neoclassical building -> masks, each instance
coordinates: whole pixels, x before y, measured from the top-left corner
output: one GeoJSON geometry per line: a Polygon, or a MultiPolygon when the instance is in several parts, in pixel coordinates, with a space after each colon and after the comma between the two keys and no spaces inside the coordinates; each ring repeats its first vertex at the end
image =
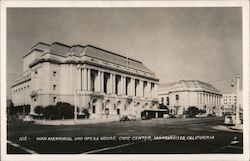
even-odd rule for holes
{"type": "Polygon", "coordinates": [[[212,85],[207,83],[196,80],[181,80],[176,82],[159,85],[158,98],[160,102],[169,107],[171,113],[179,115],[183,115],[184,111],[187,110],[188,107],[193,106],[198,108],[202,110],[206,110],[207,113],[220,113],[221,111],[221,103],[222,93],[212,85]]]}
{"type": "Polygon", "coordinates": [[[140,117],[142,111],[146,109],[158,109],[157,89],[159,80],[152,71],[147,68],[142,62],[129,58],[89,45],[84,46],[80,45],[76,45],[70,46],[55,42],[51,44],[48,44],[39,42],[30,49],[23,57],[23,76],[12,85],[12,99],[15,106],[27,104],[31,105],[31,114],[34,114],[34,107],[40,105],[44,106],[56,104],[58,102],[67,102],[71,104],[76,104],[81,110],[87,108],[92,118],[99,118],[105,115],[116,117],[122,115],[132,114],[140,117]]]}

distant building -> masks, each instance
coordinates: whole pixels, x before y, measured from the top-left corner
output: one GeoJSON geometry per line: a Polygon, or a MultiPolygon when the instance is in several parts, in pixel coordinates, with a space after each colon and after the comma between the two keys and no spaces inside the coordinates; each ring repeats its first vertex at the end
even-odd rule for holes
{"type": "Polygon", "coordinates": [[[222,103],[221,103],[224,108],[224,112],[229,113],[235,113],[236,111],[236,107],[237,103],[238,103],[240,107],[240,111],[241,113],[243,109],[242,104],[242,89],[239,94],[239,98],[237,98],[237,94],[235,93],[233,93],[223,94],[222,99],[222,103]]]}
{"type": "Polygon", "coordinates": [[[129,58],[89,45],[84,46],[78,45],[70,46],[55,42],[51,44],[39,43],[32,47],[30,51],[25,54],[23,58],[23,76],[12,85],[12,99],[15,106],[18,105],[31,104],[31,114],[34,114],[34,107],[40,105],[44,106],[56,104],[58,102],[67,102],[74,105],[76,103],[80,109],[87,109],[92,118],[101,118],[102,115],[115,117],[126,114],[132,114],[140,117],[142,111],[148,109],[154,109],[158,108],[157,93],[158,84],[159,80],[152,71],[147,68],[142,62],[129,58]]]}
{"type": "Polygon", "coordinates": [[[231,106],[236,105],[237,102],[237,98],[236,94],[232,93],[228,94],[223,94],[222,97],[222,105],[231,106]]]}
{"type": "Polygon", "coordinates": [[[224,108],[224,112],[227,113],[235,113],[236,110],[237,96],[235,93],[231,93],[229,94],[223,94],[222,99],[222,104],[224,108]]]}
{"type": "Polygon", "coordinates": [[[197,80],[182,80],[172,83],[171,83],[159,85],[158,98],[160,102],[169,107],[170,113],[178,115],[183,115],[185,111],[189,107],[193,106],[198,108],[202,110],[206,110],[206,113],[216,113],[220,115],[221,115],[221,103],[222,93],[212,85],[207,83],[202,82],[197,80]]]}

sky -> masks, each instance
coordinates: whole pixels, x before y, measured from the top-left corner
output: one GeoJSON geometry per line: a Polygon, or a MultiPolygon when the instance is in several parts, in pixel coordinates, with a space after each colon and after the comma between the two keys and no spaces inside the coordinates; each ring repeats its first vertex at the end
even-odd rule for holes
{"type": "Polygon", "coordinates": [[[7,98],[11,98],[11,92],[10,87],[14,80],[21,76],[22,72],[22,56],[34,45],[38,42],[50,43],[59,42],[69,45],[79,44],[84,45],[90,44],[106,50],[114,52],[141,61],[156,74],[156,77],[160,79],[160,84],[168,83],[180,80],[200,80],[212,84],[223,93],[230,93],[236,90],[230,86],[232,79],[238,72],[242,79],[242,23],[241,8],[222,7],[178,8],[164,8],[11,8],[7,9],[7,98]]]}

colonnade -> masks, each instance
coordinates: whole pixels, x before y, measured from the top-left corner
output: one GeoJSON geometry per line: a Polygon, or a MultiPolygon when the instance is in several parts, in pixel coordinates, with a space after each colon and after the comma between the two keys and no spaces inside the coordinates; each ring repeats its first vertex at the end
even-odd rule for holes
{"type": "Polygon", "coordinates": [[[202,104],[213,105],[221,105],[221,96],[212,94],[204,93],[199,93],[197,94],[198,100],[198,104],[202,104]]]}
{"type": "Polygon", "coordinates": [[[121,73],[118,74],[113,72],[110,72],[99,70],[88,68],[78,68],[78,70],[80,77],[79,89],[82,91],[90,91],[103,93],[110,94],[123,95],[140,97],[149,98],[157,98],[157,89],[158,85],[154,82],[146,79],[123,74],[121,73]]]}

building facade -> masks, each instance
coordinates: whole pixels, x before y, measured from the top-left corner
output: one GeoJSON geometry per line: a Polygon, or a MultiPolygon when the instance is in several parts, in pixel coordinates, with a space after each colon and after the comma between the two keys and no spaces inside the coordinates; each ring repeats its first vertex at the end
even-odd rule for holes
{"type": "Polygon", "coordinates": [[[236,113],[236,105],[238,104],[241,112],[243,110],[242,105],[242,89],[239,93],[239,98],[237,98],[237,94],[235,93],[233,93],[223,94],[222,98],[222,102],[221,103],[224,109],[225,113],[236,113]]]}
{"type": "Polygon", "coordinates": [[[173,83],[163,84],[159,86],[158,97],[159,101],[168,107],[170,111],[170,113],[177,115],[183,115],[185,111],[189,107],[193,106],[206,111],[206,113],[220,113],[221,111],[221,101],[222,95],[220,91],[210,84],[206,83],[196,80],[181,80],[173,83]]]}
{"type": "Polygon", "coordinates": [[[146,109],[154,109],[158,108],[157,91],[159,80],[152,71],[147,68],[142,62],[119,55],[90,45],[83,46],[79,45],[70,46],[55,42],[51,44],[39,43],[32,47],[30,51],[25,54],[23,58],[23,76],[14,83],[12,87],[12,98],[14,106],[27,104],[31,105],[31,114],[34,114],[34,107],[40,105],[44,106],[56,104],[58,102],[65,102],[76,105],[80,108],[80,112],[84,109],[88,110],[91,118],[100,118],[104,116],[115,117],[130,114],[140,117],[142,111],[146,109]]]}

